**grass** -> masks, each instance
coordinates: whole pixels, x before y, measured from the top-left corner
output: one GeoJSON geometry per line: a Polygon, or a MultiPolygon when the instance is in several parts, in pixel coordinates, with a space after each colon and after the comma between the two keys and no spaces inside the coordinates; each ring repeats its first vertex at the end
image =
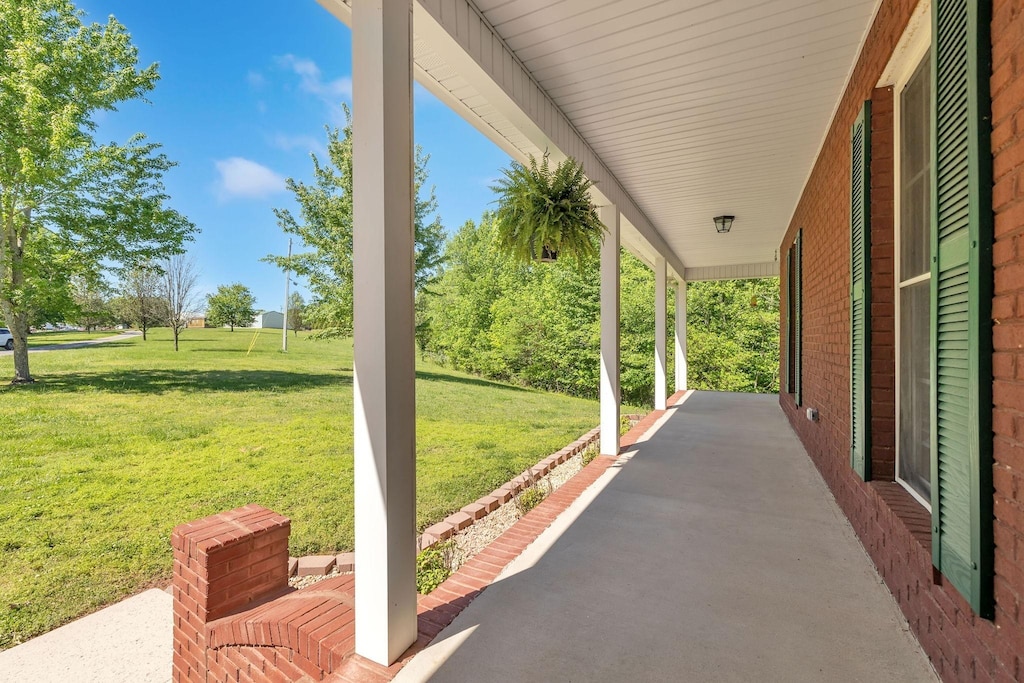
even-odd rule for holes
{"type": "Polygon", "coordinates": [[[35,346],[83,341],[113,336],[119,334],[118,330],[87,331],[59,331],[35,332],[29,335],[28,342],[30,347],[35,346]]]}
{"type": "MultiPolygon", "coordinates": [[[[156,329],[145,343],[139,336],[90,347],[32,355],[33,386],[0,387],[0,625],[0,650],[146,587],[168,581],[171,571],[170,532],[176,524],[254,501],[292,518],[292,555],[353,549],[352,412],[352,344],[290,338],[288,354],[279,353],[280,333],[270,330],[258,335],[252,354],[245,354],[254,334],[247,330],[186,330],[176,355],[167,329],[156,329]]],[[[417,524],[421,529],[491,490],[592,427],[598,422],[598,403],[489,381],[419,362],[417,377],[417,524]]],[[[0,377],[13,375],[12,360],[0,357],[0,377]]]]}

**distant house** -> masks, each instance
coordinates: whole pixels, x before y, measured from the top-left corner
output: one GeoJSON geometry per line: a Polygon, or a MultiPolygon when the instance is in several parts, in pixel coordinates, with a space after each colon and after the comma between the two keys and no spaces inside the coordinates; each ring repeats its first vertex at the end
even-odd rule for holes
{"type": "Polygon", "coordinates": [[[189,319],[187,327],[192,328],[203,328],[207,327],[206,320],[205,316],[197,316],[189,319]]]}
{"type": "Polygon", "coordinates": [[[284,317],[281,312],[273,311],[265,311],[257,314],[249,327],[257,328],[282,329],[284,324],[284,317]]]}

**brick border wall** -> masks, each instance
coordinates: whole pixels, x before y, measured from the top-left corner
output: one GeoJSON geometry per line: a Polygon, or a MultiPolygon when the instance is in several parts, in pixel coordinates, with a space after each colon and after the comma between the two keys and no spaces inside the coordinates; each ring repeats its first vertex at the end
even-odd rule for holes
{"type": "Polygon", "coordinates": [[[995,592],[997,603],[995,620],[978,619],[960,595],[931,568],[929,514],[898,485],[891,482],[893,466],[894,369],[891,363],[892,200],[891,149],[891,122],[891,100],[875,86],[917,3],[912,0],[883,0],[780,249],[783,255],[803,228],[803,406],[795,407],[792,395],[780,394],[780,404],[810,456],[843,509],[941,677],[946,680],[1024,680],[1024,408],[1024,9],[1020,0],[993,0],[993,74],[991,79],[993,122],[995,240],[994,367],[995,592]],[[874,482],[862,483],[850,468],[849,379],[849,130],[864,100],[873,101],[872,226],[872,376],[871,380],[874,482]],[[802,407],[818,408],[819,422],[805,420],[802,407]]]}

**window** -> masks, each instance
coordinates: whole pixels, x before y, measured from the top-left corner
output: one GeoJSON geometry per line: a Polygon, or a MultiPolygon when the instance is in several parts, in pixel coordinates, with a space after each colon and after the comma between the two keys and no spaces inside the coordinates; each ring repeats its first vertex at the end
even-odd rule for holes
{"type": "Polygon", "coordinates": [[[894,104],[895,327],[896,331],[897,480],[932,513],[932,564],[968,600],[977,615],[993,617],[992,369],[992,262],[992,179],[989,76],[991,6],[980,0],[921,0],[878,86],[893,86],[894,104]]]}
{"type": "Polygon", "coordinates": [[[896,303],[897,347],[896,479],[924,505],[930,509],[931,487],[931,444],[930,371],[931,349],[930,335],[931,247],[931,54],[926,50],[915,66],[896,85],[894,90],[896,157],[895,215],[896,235],[896,303]]]}
{"type": "Polygon", "coordinates": [[[787,298],[786,357],[785,390],[794,396],[795,403],[799,406],[802,402],[801,382],[802,376],[801,370],[802,312],[802,228],[797,234],[792,245],[787,253],[786,261],[787,269],[787,298]]]}

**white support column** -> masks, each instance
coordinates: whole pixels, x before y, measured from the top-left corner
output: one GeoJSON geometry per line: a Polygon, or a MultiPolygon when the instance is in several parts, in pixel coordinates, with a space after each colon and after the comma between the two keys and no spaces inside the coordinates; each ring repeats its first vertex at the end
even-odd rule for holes
{"type": "Polygon", "coordinates": [[[687,311],[687,285],[685,281],[678,281],[676,285],[675,302],[675,391],[687,390],[687,346],[686,333],[687,325],[686,321],[687,311]]]}
{"type": "Polygon", "coordinates": [[[654,263],[655,280],[655,410],[664,410],[667,406],[667,356],[666,341],[667,337],[666,272],[666,262],[663,257],[657,256],[654,263]]]}
{"type": "Polygon", "coordinates": [[[620,410],[620,218],[618,209],[614,204],[600,207],[600,219],[607,229],[600,255],[600,273],[601,279],[600,302],[601,359],[600,410],[600,453],[604,455],[618,455],[620,446],[619,432],[620,410]]]}
{"type": "Polygon", "coordinates": [[[354,221],[353,252],[354,280],[354,440],[356,575],[356,653],[386,666],[394,662],[417,638],[415,571],[415,394],[413,289],[414,285],[412,61],[412,0],[354,0],[352,13],[354,221]]]}

